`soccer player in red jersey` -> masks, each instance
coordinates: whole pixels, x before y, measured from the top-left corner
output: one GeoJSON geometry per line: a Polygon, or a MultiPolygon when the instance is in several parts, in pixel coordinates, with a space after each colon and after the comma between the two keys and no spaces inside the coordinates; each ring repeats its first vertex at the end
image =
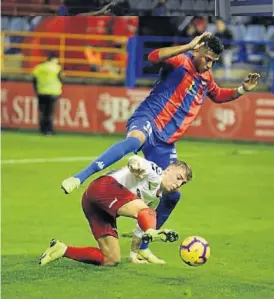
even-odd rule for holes
{"type": "MultiPolygon", "coordinates": [[[[189,43],[185,45],[157,49],[151,53],[148,58],[151,63],[164,63],[160,78],[156,83],[151,92],[143,102],[137,108],[127,122],[127,135],[125,139],[113,145],[83,170],[62,182],[62,188],[66,193],[70,193],[77,188],[91,175],[111,165],[129,153],[142,151],[146,159],[154,162],[165,170],[171,163],[177,160],[175,144],[189,127],[197,116],[207,96],[216,103],[220,104],[238,99],[245,93],[255,89],[260,75],[256,73],[250,73],[240,86],[236,88],[220,88],[215,82],[211,72],[214,62],[218,60],[224,48],[220,39],[208,32],[201,35],[196,37],[189,43]]],[[[157,228],[161,227],[168,218],[180,198],[180,193],[177,189],[173,192],[163,196],[157,209],[157,228]]]]}
{"type": "MultiPolygon", "coordinates": [[[[92,247],[82,247],[68,246],[61,242],[55,239],[51,240],[50,246],[41,256],[39,263],[44,265],[62,257],[66,257],[77,261],[99,265],[111,266],[116,265],[120,262],[120,250],[116,222],[117,217],[122,216],[137,219],[139,231],[142,230],[141,238],[146,243],[159,240],[166,242],[175,242],[178,238],[178,233],[166,229],[156,230],[156,214],[152,206],[157,206],[162,192],[169,193],[179,188],[186,183],[192,178],[192,172],[189,166],[184,162],[178,161],[172,164],[163,172],[156,164],[136,155],[130,158],[127,166],[102,176],[90,183],[82,198],[82,205],[83,211],[89,223],[92,232],[100,248],[92,247]]],[[[149,249],[139,250],[137,246],[137,252],[132,251],[130,256],[132,261],[138,263],[137,253],[141,255],[142,261],[161,264],[165,262],[154,256],[149,249]]]]}

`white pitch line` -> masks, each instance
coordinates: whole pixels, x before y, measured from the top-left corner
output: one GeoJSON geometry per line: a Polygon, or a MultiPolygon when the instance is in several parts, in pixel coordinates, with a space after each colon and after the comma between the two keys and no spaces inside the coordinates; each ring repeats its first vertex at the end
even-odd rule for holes
{"type": "MultiPolygon", "coordinates": [[[[95,156],[91,157],[68,157],[48,158],[38,158],[18,159],[12,159],[2,160],[0,163],[1,164],[25,164],[44,163],[50,163],[67,162],[86,161],[92,161],[96,159],[97,157],[98,156],[95,156]]],[[[121,160],[126,158],[127,157],[121,159],[121,160]]],[[[185,155],[188,156],[190,155],[185,155]]]]}
{"type": "Polygon", "coordinates": [[[40,163],[48,163],[65,162],[84,161],[91,161],[97,158],[98,157],[60,157],[58,158],[38,158],[20,159],[11,159],[3,160],[2,159],[1,164],[21,164],[40,163]]]}
{"type": "MultiPolygon", "coordinates": [[[[88,161],[92,161],[99,157],[95,156],[92,156],[90,157],[67,157],[47,158],[38,158],[18,159],[11,159],[1,160],[0,164],[6,164],[4,165],[11,164],[24,164],[45,163],[52,163],[67,162],[88,161]]],[[[236,150],[236,153],[242,155],[249,155],[258,153],[259,152],[254,150],[250,150],[246,149],[248,150],[236,150]]],[[[204,154],[202,153],[187,153],[180,156],[188,158],[191,157],[196,157],[201,156],[204,154]]],[[[215,153],[214,156],[220,156],[230,154],[232,154],[232,152],[222,152],[218,154],[215,153]]],[[[123,157],[122,159],[127,159],[127,157],[123,157]]],[[[208,152],[207,155],[208,157],[208,152]]]]}

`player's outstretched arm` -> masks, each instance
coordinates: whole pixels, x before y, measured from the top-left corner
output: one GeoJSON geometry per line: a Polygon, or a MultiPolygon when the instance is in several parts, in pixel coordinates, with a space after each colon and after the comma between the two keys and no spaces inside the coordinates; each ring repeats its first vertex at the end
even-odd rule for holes
{"type": "Polygon", "coordinates": [[[201,35],[196,37],[189,43],[185,45],[176,46],[157,49],[150,53],[148,57],[148,60],[152,63],[158,63],[163,62],[167,59],[184,53],[191,50],[195,50],[200,48],[200,47],[204,45],[203,38],[210,36],[212,34],[209,32],[205,32],[201,35]]]}
{"type": "Polygon", "coordinates": [[[232,89],[230,88],[221,88],[217,85],[213,79],[212,79],[211,83],[209,87],[208,94],[209,98],[216,103],[222,103],[232,101],[238,98],[247,92],[249,92],[255,89],[258,83],[259,77],[260,79],[260,74],[256,73],[249,73],[248,77],[245,79],[240,87],[232,89]]]}

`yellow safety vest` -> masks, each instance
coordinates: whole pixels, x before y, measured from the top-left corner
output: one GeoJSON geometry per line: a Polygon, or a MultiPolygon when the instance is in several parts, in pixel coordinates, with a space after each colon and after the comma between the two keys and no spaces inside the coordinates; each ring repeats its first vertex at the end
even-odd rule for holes
{"type": "Polygon", "coordinates": [[[33,76],[36,78],[37,82],[37,90],[38,94],[44,95],[48,95],[59,96],[62,92],[62,84],[59,78],[59,74],[61,70],[61,66],[51,61],[47,61],[45,62],[40,64],[36,66],[33,72],[33,76]]]}

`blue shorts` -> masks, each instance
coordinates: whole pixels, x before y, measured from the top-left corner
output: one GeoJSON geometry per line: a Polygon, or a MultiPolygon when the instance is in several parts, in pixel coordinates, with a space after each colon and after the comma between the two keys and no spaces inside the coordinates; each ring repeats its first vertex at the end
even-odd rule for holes
{"type": "Polygon", "coordinates": [[[142,147],[138,150],[142,150],[143,154],[146,159],[155,163],[163,169],[165,169],[173,162],[177,160],[177,154],[176,149],[174,143],[171,144],[165,143],[158,138],[156,134],[156,129],[153,124],[148,117],[144,116],[133,116],[128,120],[127,127],[127,134],[133,130],[138,130],[144,133],[146,137],[146,140],[142,147]]]}

